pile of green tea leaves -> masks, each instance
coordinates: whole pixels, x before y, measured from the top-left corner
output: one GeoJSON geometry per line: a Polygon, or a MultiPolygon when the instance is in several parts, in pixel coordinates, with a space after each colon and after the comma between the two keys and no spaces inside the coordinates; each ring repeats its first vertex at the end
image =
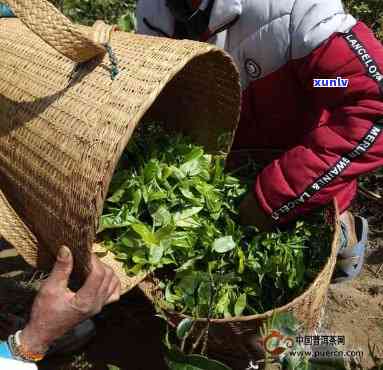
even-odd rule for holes
{"type": "Polygon", "coordinates": [[[124,265],[128,274],[135,275],[144,271],[153,273],[159,279],[166,307],[197,317],[210,317],[219,318],[259,313],[286,303],[305,289],[321,269],[328,257],[331,240],[331,231],[324,221],[322,212],[273,232],[259,232],[255,227],[243,226],[239,224],[239,205],[242,198],[249,190],[257,168],[250,161],[245,172],[250,181],[244,181],[224,171],[224,154],[214,155],[206,154],[201,146],[193,144],[189,138],[172,133],[168,134],[158,125],[143,125],[132,138],[124,153],[112,180],[100,224],[99,237],[124,265]]]}

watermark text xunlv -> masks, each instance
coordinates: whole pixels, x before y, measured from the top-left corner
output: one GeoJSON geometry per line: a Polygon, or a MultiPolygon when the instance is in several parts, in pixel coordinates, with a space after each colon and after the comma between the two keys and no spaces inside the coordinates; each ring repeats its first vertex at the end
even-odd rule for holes
{"type": "Polygon", "coordinates": [[[327,88],[331,87],[338,88],[347,88],[350,80],[339,77],[336,78],[330,79],[314,79],[313,82],[313,87],[316,88],[327,88]]]}

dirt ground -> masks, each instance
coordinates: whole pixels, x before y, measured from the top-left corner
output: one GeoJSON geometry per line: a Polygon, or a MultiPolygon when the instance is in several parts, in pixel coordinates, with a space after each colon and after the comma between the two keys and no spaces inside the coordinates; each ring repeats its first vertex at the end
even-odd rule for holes
{"type": "Polygon", "coordinates": [[[362,361],[363,367],[369,369],[374,365],[369,350],[369,342],[371,348],[375,348],[375,354],[378,358],[383,359],[383,204],[375,201],[370,201],[363,197],[359,197],[354,205],[354,212],[368,218],[370,230],[369,244],[364,269],[361,275],[354,281],[337,285],[331,285],[328,296],[329,300],[326,309],[323,326],[333,333],[345,336],[348,350],[361,350],[365,353],[362,361]]]}
{"type": "MultiPolygon", "coordinates": [[[[361,197],[355,202],[354,211],[368,218],[370,223],[370,241],[365,268],[361,276],[351,282],[330,286],[321,332],[345,336],[347,350],[362,350],[364,355],[360,362],[363,369],[376,369],[377,358],[383,360],[383,204],[361,197]],[[373,353],[369,352],[369,343],[373,353]],[[377,357],[374,362],[371,355],[377,357]]],[[[97,328],[97,334],[86,347],[77,352],[67,356],[50,358],[40,364],[39,370],[57,370],[84,369],[107,370],[109,365],[117,366],[122,370],[147,370],[151,369],[166,370],[161,353],[161,343],[164,330],[164,325],[161,319],[157,318],[151,306],[137,289],[122,297],[120,302],[107,307],[95,320],[97,328]]],[[[3,246],[0,250],[0,318],[0,336],[6,336],[11,329],[4,324],[3,315],[9,312],[26,317],[36,289],[43,276],[26,265],[13,249],[3,246]]]]}

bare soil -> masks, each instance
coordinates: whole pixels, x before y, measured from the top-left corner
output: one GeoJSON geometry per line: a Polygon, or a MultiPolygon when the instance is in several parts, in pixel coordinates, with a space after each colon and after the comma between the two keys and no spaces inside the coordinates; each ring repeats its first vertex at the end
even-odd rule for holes
{"type": "MultiPolygon", "coordinates": [[[[371,349],[375,349],[374,355],[381,360],[383,359],[383,204],[360,196],[356,201],[353,208],[354,213],[362,215],[368,219],[370,231],[369,242],[364,269],[361,275],[356,279],[350,282],[330,286],[328,296],[329,300],[326,309],[323,327],[335,334],[344,335],[346,339],[346,350],[362,350],[364,355],[361,361],[363,368],[370,369],[379,361],[374,362],[369,351],[369,343],[371,349]]],[[[380,362],[383,369],[383,361],[380,362]]]]}

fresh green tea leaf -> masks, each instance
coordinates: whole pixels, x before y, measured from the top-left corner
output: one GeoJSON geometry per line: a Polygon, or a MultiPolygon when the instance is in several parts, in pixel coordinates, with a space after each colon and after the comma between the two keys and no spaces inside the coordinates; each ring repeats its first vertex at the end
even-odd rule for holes
{"type": "Polygon", "coordinates": [[[247,303],[247,298],[246,294],[241,294],[236,301],[234,310],[235,316],[241,316],[243,313],[246,307],[247,303]]]}
{"type": "Polygon", "coordinates": [[[163,256],[164,252],[164,247],[160,245],[159,246],[155,245],[150,248],[149,261],[150,264],[154,265],[158,264],[163,256]]]}
{"type": "Polygon", "coordinates": [[[232,236],[227,236],[216,239],[214,242],[213,241],[212,248],[213,250],[219,253],[225,253],[234,249],[236,244],[235,243],[232,236]]]}
{"type": "Polygon", "coordinates": [[[168,225],[171,221],[171,214],[167,208],[163,205],[162,205],[151,215],[153,220],[153,225],[156,226],[161,226],[168,225]]]}
{"type": "Polygon", "coordinates": [[[125,270],[130,275],[152,272],[159,281],[159,288],[164,291],[163,304],[170,309],[180,311],[193,317],[206,316],[217,318],[258,313],[283,305],[302,292],[315,277],[327,261],[331,245],[331,230],[323,221],[323,211],[291,224],[282,231],[262,232],[252,226],[240,226],[239,206],[244,194],[251,189],[255,175],[261,168],[251,159],[240,169],[229,174],[225,173],[225,155],[221,153],[217,155],[207,154],[202,147],[194,144],[191,139],[178,134],[166,132],[161,125],[144,124],[137,128],[118,165],[118,169],[113,177],[100,222],[99,235],[107,249],[115,254],[116,258],[123,262],[125,270]]]}
{"type": "Polygon", "coordinates": [[[154,233],[151,231],[149,229],[146,225],[142,224],[132,224],[131,227],[137,234],[141,236],[142,240],[148,245],[158,245],[159,241],[154,233]]]}
{"type": "Polygon", "coordinates": [[[189,318],[186,318],[182,320],[177,327],[177,328],[176,332],[179,339],[181,339],[185,337],[188,333],[192,327],[193,323],[193,320],[189,318]]]}
{"type": "Polygon", "coordinates": [[[106,365],[108,366],[108,370],[122,370],[118,367],[113,365],[106,365]]]}
{"type": "Polygon", "coordinates": [[[174,216],[174,221],[176,226],[184,228],[191,228],[200,226],[200,224],[197,220],[193,219],[193,216],[198,214],[203,208],[204,207],[192,207],[184,210],[180,212],[175,213],[174,216]]]}

